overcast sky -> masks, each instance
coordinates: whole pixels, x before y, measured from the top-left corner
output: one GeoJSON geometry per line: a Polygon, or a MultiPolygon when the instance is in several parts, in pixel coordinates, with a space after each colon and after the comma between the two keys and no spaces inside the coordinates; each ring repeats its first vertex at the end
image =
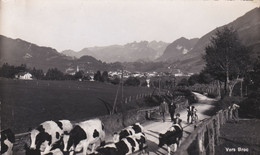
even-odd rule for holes
{"type": "Polygon", "coordinates": [[[85,47],[110,45],[115,44],[123,44],[135,41],[145,40],[150,41],[155,40],[159,41],[172,42],[181,37],[191,38],[200,37],[217,27],[224,25],[231,22],[256,7],[259,7],[259,0],[253,1],[244,1],[240,0],[232,1],[212,1],[192,0],[194,1],[180,0],[2,0],[0,6],[0,20],[1,24],[0,29],[0,34],[13,38],[19,38],[43,46],[49,46],[55,48],[60,52],[66,49],[70,49],[78,51],[85,47]]]}

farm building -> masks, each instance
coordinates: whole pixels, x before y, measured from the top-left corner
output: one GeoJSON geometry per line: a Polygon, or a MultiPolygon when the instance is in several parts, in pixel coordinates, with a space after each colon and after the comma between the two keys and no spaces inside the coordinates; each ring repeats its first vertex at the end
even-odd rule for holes
{"type": "Polygon", "coordinates": [[[21,72],[15,75],[16,80],[17,79],[24,80],[32,80],[32,74],[31,74],[28,72],[21,72]]]}

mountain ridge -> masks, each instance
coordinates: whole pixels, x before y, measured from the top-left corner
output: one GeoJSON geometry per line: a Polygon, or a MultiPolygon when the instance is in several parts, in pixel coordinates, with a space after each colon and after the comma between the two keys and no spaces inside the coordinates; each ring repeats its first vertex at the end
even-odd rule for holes
{"type": "Polygon", "coordinates": [[[199,39],[200,38],[196,38],[188,39],[184,37],[182,37],[174,41],[166,47],[165,51],[164,51],[163,55],[162,55],[155,61],[175,61],[179,59],[184,55],[190,52],[195,44],[196,44],[199,39]]]}
{"type": "Polygon", "coordinates": [[[34,68],[41,69],[45,72],[50,68],[57,68],[65,73],[69,70],[71,72],[75,72],[78,66],[84,71],[88,71],[105,70],[116,70],[122,68],[119,64],[115,63],[108,64],[101,61],[91,56],[84,56],[78,59],[73,58],[65,55],[50,47],[41,46],[25,41],[21,39],[14,39],[10,38],[0,35],[0,51],[1,55],[0,60],[0,65],[3,65],[3,63],[8,63],[12,65],[18,66],[25,63],[29,67],[34,68]]]}
{"type": "Polygon", "coordinates": [[[137,42],[136,41],[122,45],[99,46],[91,47],[87,47],[77,52],[76,52],[72,50],[67,50],[60,52],[68,56],[70,56],[78,58],[84,55],[89,55],[106,62],[132,62],[143,59],[152,61],[159,57],[163,52],[168,44],[168,43],[161,41],[153,41],[149,42],[147,41],[143,41],[137,42]]]}
{"type": "Polygon", "coordinates": [[[260,7],[258,7],[248,12],[229,23],[222,26],[216,28],[207,33],[200,38],[194,46],[192,50],[188,53],[176,61],[172,61],[172,62],[177,68],[181,68],[189,72],[198,72],[204,68],[205,63],[202,59],[202,55],[205,54],[205,47],[210,44],[210,40],[212,36],[216,33],[216,31],[220,29],[220,30],[225,26],[234,28],[237,32],[238,33],[238,37],[244,45],[252,50],[250,54],[251,58],[255,58],[260,55],[260,7]],[[187,63],[179,63],[182,61],[186,61],[187,63]],[[187,60],[191,61],[187,62],[187,60]]]}

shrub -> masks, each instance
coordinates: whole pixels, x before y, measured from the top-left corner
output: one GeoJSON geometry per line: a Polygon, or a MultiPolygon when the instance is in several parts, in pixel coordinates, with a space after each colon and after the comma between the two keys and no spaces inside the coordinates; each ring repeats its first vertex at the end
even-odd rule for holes
{"type": "Polygon", "coordinates": [[[124,83],[125,86],[139,86],[140,84],[140,80],[138,78],[134,77],[129,77],[124,83]]]}
{"type": "Polygon", "coordinates": [[[120,82],[120,78],[116,77],[116,78],[110,80],[111,83],[115,85],[119,84],[120,82]]]}
{"type": "Polygon", "coordinates": [[[244,117],[255,118],[260,118],[260,102],[259,104],[260,98],[260,89],[257,91],[256,91],[248,96],[249,97],[245,99],[241,102],[240,106],[239,111],[240,116],[244,117]]]}
{"type": "Polygon", "coordinates": [[[240,105],[239,111],[239,115],[242,117],[251,118],[258,118],[259,120],[260,116],[260,108],[259,99],[253,98],[248,98],[244,100],[243,100],[240,105]]]}
{"type": "Polygon", "coordinates": [[[178,84],[177,86],[188,86],[189,84],[188,80],[185,78],[181,79],[181,80],[178,84]]]}
{"type": "Polygon", "coordinates": [[[149,107],[157,106],[161,105],[160,104],[163,100],[164,99],[160,96],[158,95],[154,95],[150,97],[150,96],[145,97],[144,100],[145,105],[149,107]]]}
{"type": "Polygon", "coordinates": [[[218,94],[214,93],[208,93],[207,97],[211,98],[215,98],[218,97],[218,94]]]}
{"type": "Polygon", "coordinates": [[[198,101],[198,100],[194,94],[193,94],[191,90],[187,89],[176,89],[178,90],[174,90],[172,94],[173,94],[173,97],[180,96],[185,96],[186,99],[188,99],[190,105],[192,103],[197,103],[198,101]]]}

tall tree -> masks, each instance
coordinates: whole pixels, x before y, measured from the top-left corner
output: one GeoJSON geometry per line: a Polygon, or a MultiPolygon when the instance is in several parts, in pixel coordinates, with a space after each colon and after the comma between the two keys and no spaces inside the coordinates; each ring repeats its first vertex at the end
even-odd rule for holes
{"type": "Polygon", "coordinates": [[[102,81],[101,71],[100,73],[100,71],[96,71],[98,72],[94,74],[94,80],[97,81],[102,81]]]}
{"type": "Polygon", "coordinates": [[[78,79],[83,79],[84,75],[84,73],[81,69],[80,71],[76,72],[74,76],[75,79],[80,80],[78,79]]]}
{"type": "Polygon", "coordinates": [[[39,68],[39,70],[34,67],[33,68],[30,72],[31,72],[31,73],[35,78],[40,80],[44,78],[44,74],[42,69],[41,71],[39,68]]]}
{"type": "Polygon", "coordinates": [[[108,82],[109,80],[108,72],[107,71],[103,71],[102,75],[102,79],[104,82],[108,82]]]}
{"type": "Polygon", "coordinates": [[[52,68],[48,69],[48,70],[45,77],[47,81],[48,80],[64,80],[64,76],[63,72],[60,71],[56,68],[52,68]]]}
{"type": "Polygon", "coordinates": [[[240,81],[244,77],[249,65],[249,50],[243,45],[242,44],[238,38],[237,32],[232,28],[224,27],[223,29],[219,30],[218,29],[216,33],[211,39],[211,44],[206,47],[205,49],[206,53],[203,57],[206,62],[206,66],[205,70],[215,78],[221,81],[225,81],[225,93],[227,94],[228,93],[230,97],[235,84],[240,81]]]}
{"type": "Polygon", "coordinates": [[[183,80],[182,78],[178,84],[178,86],[188,86],[189,84],[187,79],[185,78],[183,78],[183,80]]]}

